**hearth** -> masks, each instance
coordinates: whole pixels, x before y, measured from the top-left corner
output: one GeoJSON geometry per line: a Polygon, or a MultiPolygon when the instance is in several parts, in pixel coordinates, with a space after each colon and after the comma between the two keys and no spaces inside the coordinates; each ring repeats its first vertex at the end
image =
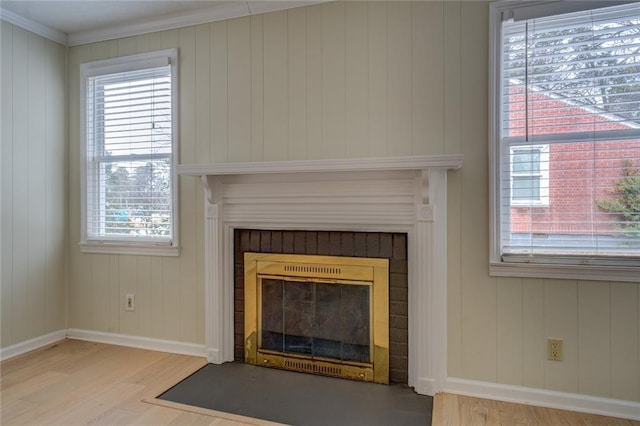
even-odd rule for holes
{"type": "Polygon", "coordinates": [[[389,318],[388,259],[325,256],[251,253],[244,253],[245,297],[245,362],[262,366],[381,383],[389,383],[389,318]]]}

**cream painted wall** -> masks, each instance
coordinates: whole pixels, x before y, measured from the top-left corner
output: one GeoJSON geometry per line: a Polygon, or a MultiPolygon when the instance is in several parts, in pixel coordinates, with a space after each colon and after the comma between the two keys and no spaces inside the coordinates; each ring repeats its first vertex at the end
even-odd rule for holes
{"type": "Polygon", "coordinates": [[[65,286],[67,201],[66,194],[66,48],[1,20],[1,69],[1,201],[2,205],[1,232],[2,237],[1,292],[1,347],[5,347],[66,328],[66,290],[65,286]]]}
{"type": "Polygon", "coordinates": [[[180,58],[180,162],[196,163],[457,153],[464,154],[464,169],[449,174],[448,283],[449,376],[640,401],[640,285],[620,283],[491,278],[488,273],[487,65],[488,45],[488,4],[484,2],[427,1],[413,2],[370,2],[338,2],[121,39],[71,48],[69,54],[69,279],[69,327],[198,343],[204,343],[203,222],[202,188],[195,178],[180,179],[180,223],[182,254],[179,258],[113,255],[80,254],[77,244],[80,240],[79,101],[79,66],[82,62],[178,46],[180,58]],[[566,359],[560,363],[545,360],[545,337],[564,338],[566,359]],[[136,293],[136,312],[124,312],[124,294],[136,293]]]}

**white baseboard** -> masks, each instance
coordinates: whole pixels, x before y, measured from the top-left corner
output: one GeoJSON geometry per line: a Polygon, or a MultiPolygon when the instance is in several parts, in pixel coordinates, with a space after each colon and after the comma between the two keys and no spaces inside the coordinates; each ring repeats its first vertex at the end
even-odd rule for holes
{"type": "Polygon", "coordinates": [[[52,344],[65,339],[66,337],[67,330],[63,329],[41,336],[0,349],[0,362],[23,354],[52,344]]]}
{"type": "Polygon", "coordinates": [[[475,397],[560,409],[636,420],[640,420],[640,403],[636,402],[555,391],[500,384],[448,377],[445,384],[439,391],[450,393],[475,397]]]}
{"type": "Polygon", "coordinates": [[[152,350],[178,354],[202,357],[206,357],[206,351],[204,345],[145,337],[126,335],[88,330],[76,329],[67,329],[67,338],[102,343],[152,350]]]}

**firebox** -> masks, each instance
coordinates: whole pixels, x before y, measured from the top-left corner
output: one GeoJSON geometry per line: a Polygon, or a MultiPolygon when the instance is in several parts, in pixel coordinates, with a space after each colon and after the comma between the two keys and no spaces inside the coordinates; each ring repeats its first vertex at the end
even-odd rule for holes
{"type": "Polygon", "coordinates": [[[389,270],[388,259],[258,253],[245,253],[245,362],[256,365],[386,384],[389,380],[389,270]]]}

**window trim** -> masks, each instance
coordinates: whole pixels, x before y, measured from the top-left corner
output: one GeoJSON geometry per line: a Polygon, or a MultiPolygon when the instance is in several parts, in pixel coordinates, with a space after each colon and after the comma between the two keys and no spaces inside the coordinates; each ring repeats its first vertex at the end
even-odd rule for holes
{"type": "MultiPolygon", "coordinates": [[[[640,258],[632,264],[597,264],[591,256],[566,256],[556,255],[533,257],[520,256],[517,260],[508,262],[503,259],[501,254],[500,215],[500,175],[503,168],[502,159],[510,156],[503,156],[503,148],[500,143],[501,129],[500,119],[502,107],[501,62],[502,40],[501,34],[502,16],[515,8],[524,8],[534,6],[538,12],[549,6],[549,14],[555,14],[553,6],[557,1],[529,1],[507,0],[489,4],[489,67],[488,92],[489,123],[488,127],[489,149],[489,245],[489,272],[490,276],[594,280],[634,282],[640,282],[640,258]]],[[[606,5],[607,3],[594,2],[593,8],[606,5]]],[[[564,9],[561,13],[570,12],[564,9]]]]}
{"type": "Polygon", "coordinates": [[[176,170],[178,163],[179,112],[178,91],[178,48],[173,48],[127,56],[89,62],[80,64],[80,142],[81,176],[81,240],[79,244],[82,253],[100,253],[142,255],[179,256],[179,236],[178,175],[176,170]],[[86,100],[87,78],[92,76],[161,66],[168,63],[171,67],[171,82],[172,134],[171,154],[172,218],[172,239],[170,243],[164,242],[134,241],[127,239],[119,239],[89,240],[87,226],[88,202],[87,179],[88,155],[86,119],[86,100]]]}

